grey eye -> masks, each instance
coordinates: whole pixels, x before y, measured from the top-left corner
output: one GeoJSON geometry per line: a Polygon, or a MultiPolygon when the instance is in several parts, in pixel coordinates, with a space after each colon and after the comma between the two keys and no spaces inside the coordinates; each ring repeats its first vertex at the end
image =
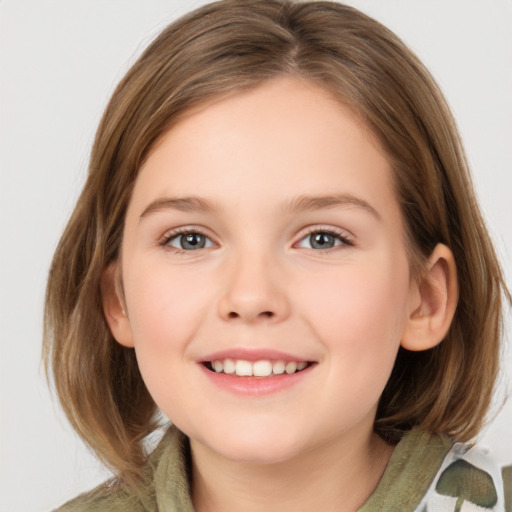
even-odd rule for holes
{"type": "Polygon", "coordinates": [[[320,232],[318,233],[314,233],[309,236],[309,243],[313,249],[325,249],[334,247],[336,244],[336,239],[333,235],[326,233],[320,232]]]}
{"type": "Polygon", "coordinates": [[[179,234],[171,238],[167,243],[169,245],[176,248],[188,251],[201,249],[209,247],[213,245],[210,239],[204,235],[200,233],[194,232],[179,234]]]}
{"type": "Polygon", "coordinates": [[[350,245],[350,242],[342,236],[335,233],[331,233],[326,231],[320,231],[316,232],[313,232],[306,236],[299,242],[298,246],[304,248],[320,250],[324,250],[329,249],[345,244],[350,245]]]}

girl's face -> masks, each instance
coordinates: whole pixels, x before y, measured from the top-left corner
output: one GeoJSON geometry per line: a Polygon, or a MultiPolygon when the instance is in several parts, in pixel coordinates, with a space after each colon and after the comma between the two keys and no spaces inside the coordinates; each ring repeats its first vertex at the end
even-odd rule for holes
{"type": "Polygon", "coordinates": [[[393,190],[391,170],[381,148],[359,119],[315,84],[282,77],[253,90],[218,101],[187,115],[162,138],[139,173],[127,214],[122,247],[122,276],[126,315],[115,335],[123,345],[134,346],[143,378],[153,398],[168,418],[190,437],[192,443],[233,461],[266,462],[286,461],[319,447],[370,439],[378,401],[388,378],[418,292],[411,282],[400,209],[393,190]]]}

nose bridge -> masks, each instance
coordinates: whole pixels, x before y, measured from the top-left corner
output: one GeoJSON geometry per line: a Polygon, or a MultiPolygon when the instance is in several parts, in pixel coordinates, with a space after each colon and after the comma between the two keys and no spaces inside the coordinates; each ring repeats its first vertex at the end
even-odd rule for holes
{"type": "Polygon", "coordinates": [[[276,320],[283,319],[288,315],[288,303],[282,270],[279,263],[279,258],[270,251],[255,244],[251,244],[235,251],[231,254],[228,262],[229,268],[224,290],[219,302],[219,314],[225,319],[238,319],[250,322],[259,319],[272,319],[276,320]]]}

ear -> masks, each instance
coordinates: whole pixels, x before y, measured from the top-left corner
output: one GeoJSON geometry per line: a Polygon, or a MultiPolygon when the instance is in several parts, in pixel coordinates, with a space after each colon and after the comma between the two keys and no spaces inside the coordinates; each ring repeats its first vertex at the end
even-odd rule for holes
{"type": "Polygon", "coordinates": [[[106,320],[115,339],[122,345],[128,347],[133,347],[134,345],[130,322],[125,310],[126,310],[120,279],[119,270],[119,263],[114,263],[105,269],[102,276],[101,288],[103,308],[106,320]]]}
{"type": "Polygon", "coordinates": [[[451,324],[456,309],[458,298],[458,286],[455,260],[452,252],[446,245],[438,244],[429,258],[426,271],[419,283],[415,284],[411,294],[414,298],[414,303],[411,307],[407,324],[402,336],[401,347],[413,351],[420,351],[432,348],[441,342],[445,337],[451,324]]]}

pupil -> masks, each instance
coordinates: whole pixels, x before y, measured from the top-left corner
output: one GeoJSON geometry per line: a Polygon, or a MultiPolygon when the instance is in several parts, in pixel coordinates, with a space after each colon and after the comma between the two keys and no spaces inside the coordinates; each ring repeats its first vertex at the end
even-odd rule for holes
{"type": "Polygon", "coordinates": [[[330,248],[334,246],[334,238],[332,235],[325,233],[315,233],[310,236],[310,242],[312,247],[320,249],[330,248]]]}
{"type": "Polygon", "coordinates": [[[190,234],[183,235],[181,241],[181,245],[183,249],[187,249],[191,250],[203,248],[205,244],[205,240],[204,236],[198,233],[188,233],[190,234]]]}

